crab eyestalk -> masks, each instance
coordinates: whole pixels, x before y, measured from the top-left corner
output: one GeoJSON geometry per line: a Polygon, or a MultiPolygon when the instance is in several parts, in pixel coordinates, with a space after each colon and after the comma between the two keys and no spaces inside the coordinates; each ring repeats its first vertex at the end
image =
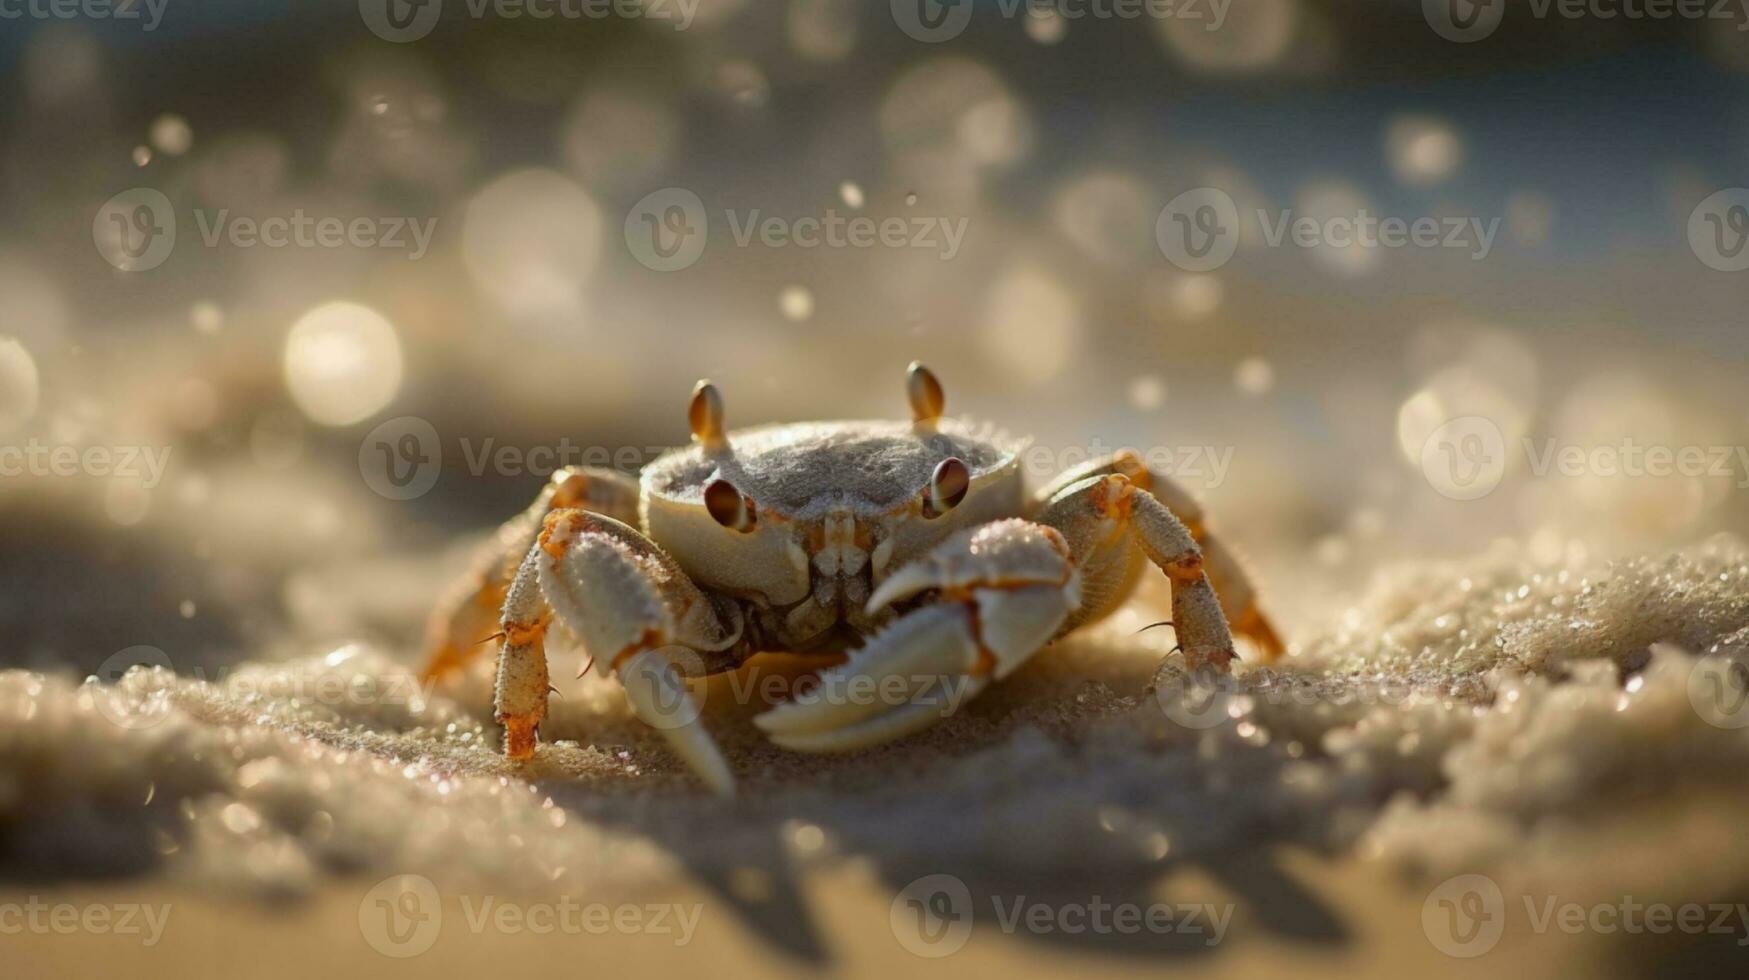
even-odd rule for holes
{"type": "Polygon", "coordinates": [[[950,457],[937,465],[928,484],[921,495],[921,513],[927,520],[942,516],[956,507],[963,501],[969,489],[970,473],[966,464],[958,458],[950,457]]]}
{"type": "Polygon", "coordinates": [[[711,481],[704,489],[704,503],[712,518],[725,528],[741,533],[747,533],[753,530],[757,520],[757,509],[752,499],[741,492],[726,480],[718,478],[711,481]]]}
{"type": "Polygon", "coordinates": [[[907,385],[907,395],[913,412],[914,422],[920,426],[932,426],[943,415],[945,407],[945,394],[940,382],[933,373],[919,362],[914,361],[908,366],[907,385]]]}
{"type": "Polygon", "coordinates": [[[723,401],[719,391],[709,380],[701,379],[695,386],[689,403],[688,416],[690,429],[694,438],[706,452],[721,452],[727,448],[724,426],[724,410],[723,401]]]}

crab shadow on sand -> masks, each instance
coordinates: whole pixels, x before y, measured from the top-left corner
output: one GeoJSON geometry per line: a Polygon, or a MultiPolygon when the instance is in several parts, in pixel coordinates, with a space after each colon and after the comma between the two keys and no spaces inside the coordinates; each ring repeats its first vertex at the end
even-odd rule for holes
{"type": "MultiPolygon", "coordinates": [[[[558,779],[535,779],[540,789],[582,821],[647,839],[661,848],[767,946],[802,964],[830,965],[839,953],[808,896],[815,858],[798,856],[797,828],[815,828],[831,848],[821,867],[846,858],[873,868],[876,892],[895,902],[893,924],[885,914],[867,926],[904,947],[899,918],[919,879],[943,875],[963,886],[944,919],[972,921],[970,940],[1004,931],[1017,939],[1103,955],[1172,960],[1217,956],[1222,947],[1206,914],[1183,920],[1183,907],[1211,905],[1227,916],[1225,940],[1261,931],[1273,939],[1321,946],[1346,943],[1351,933],[1338,914],[1301,883],[1280,857],[1292,840],[1257,824],[1239,833],[1247,845],[1227,848],[1210,842],[1234,839],[1233,828],[1210,829],[1229,816],[1173,797],[1211,798],[1196,786],[1219,761],[1197,761],[1193,743],[1175,746],[1171,764],[1112,765],[1134,733],[1119,738],[1088,733],[1103,726],[1130,730],[1138,713],[1159,713],[1142,691],[1153,664],[1131,661],[1097,679],[1073,676],[1085,663],[1044,662],[981,697],[948,724],[887,746],[848,756],[797,756],[768,745],[752,733],[751,709],[711,720],[743,780],[736,800],[713,800],[676,784],[671,795],[622,794],[558,779]],[[1100,907],[1170,908],[1178,918],[1174,927],[1116,929],[1085,918],[1100,907]],[[1012,917],[1021,909],[1048,908],[1059,926],[1034,931],[1012,917]],[[1175,788],[1172,773],[1186,778],[1201,766],[1205,771],[1175,788]],[[1055,918],[1063,909],[1077,909],[1073,920],[1055,918]]],[[[1246,776],[1261,779],[1259,754],[1246,776]]]]}

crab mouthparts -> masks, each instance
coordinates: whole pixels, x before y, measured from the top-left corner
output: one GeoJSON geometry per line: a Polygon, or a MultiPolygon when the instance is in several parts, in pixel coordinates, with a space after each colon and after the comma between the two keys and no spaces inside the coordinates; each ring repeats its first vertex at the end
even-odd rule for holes
{"type": "Polygon", "coordinates": [[[812,564],[817,577],[842,578],[855,576],[862,572],[868,561],[869,535],[848,512],[838,511],[824,517],[814,536],[812,564]]]}

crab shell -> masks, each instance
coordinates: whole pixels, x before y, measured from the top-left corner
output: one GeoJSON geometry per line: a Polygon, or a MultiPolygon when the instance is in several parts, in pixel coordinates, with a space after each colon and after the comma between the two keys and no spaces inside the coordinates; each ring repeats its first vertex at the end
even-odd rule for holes
{"type": "Polygon", "coordinates": [[[873,584],[957,530],[1024,513],[1021,461],[1027,442],[979,433],[963,421],[936,419],[925,422],[847,421],[780,424],[740,430],[663,454],[645,468],[640,479],[640,518],[646,532],[699,585],[781,608],[808,596],[812,574],[856,576],[868,562],[873,584]],[[963,500],[943,514],[930,507],[929,489],[935,468],[949,458],[961,459],[971,476],[963,500]],[[750,526],[744,531],[723,525],[706,507],[705,488],[720,479],[740,492],[750,526]]]}

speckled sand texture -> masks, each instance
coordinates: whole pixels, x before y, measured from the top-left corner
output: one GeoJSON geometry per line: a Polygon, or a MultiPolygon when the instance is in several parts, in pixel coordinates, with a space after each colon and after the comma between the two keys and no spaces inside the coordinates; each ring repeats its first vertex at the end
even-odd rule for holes
{"type": "MultiPolygon", "coordinates": [[[[11,866],[52,874],[146,872],[257,896],[301,895],[338,876],[407,872],[534,893],[633,886],[681,873],[726,882],[796,860],[869,859],[886,875],[946,866],[961,874],[1096,873],[1109,880],[1267,840],[1292,841],[1414,870],[1498,865],[1575,874],[1594,864],[1595,836],[1636,807],[1681,795],[1740,805],[1749,739],[1749,706],[1730,714],[1707,700],[1712,682],[1749,653],[1749,551],[1730,538],[1687,550],[1591,568],[1534,567],[1508,546],[1463,562],[1388,569],[1327,627],[1299,630],[1295,655],[1276,669],[1249,668],[1212,688],[1163,658],[1170,636],[1134,631],[1159,611],[1161,586],[1088,637],[1059,645],[932,732],[856,757],[797,757],[764,745],[728,677],[703,688],[707,715],[742,779],[741,798],[722,802],[703,794],[652,734],[633,723],[611,683],[554,667],[561,691],[535,764],[513,768],[496,754],[484,668],[454,686],[423,693],[407,670],[414,651],[350,646],[287,662],[250,665],[204,682],[142,667],[112,683],[16,671],[0,672],[0,820],[11,866]]],[[[1634,838],[1616,842],[1612,869],[1717,878],[1749,870],[1749,835],[1708,835],[1704,820],[1686,837],[1658,841],[1655,862],[1633,859],[1634,838]]],[[[801,668],[789,659],[765,658],[756,668],[784,684],[801,668]]]]}

